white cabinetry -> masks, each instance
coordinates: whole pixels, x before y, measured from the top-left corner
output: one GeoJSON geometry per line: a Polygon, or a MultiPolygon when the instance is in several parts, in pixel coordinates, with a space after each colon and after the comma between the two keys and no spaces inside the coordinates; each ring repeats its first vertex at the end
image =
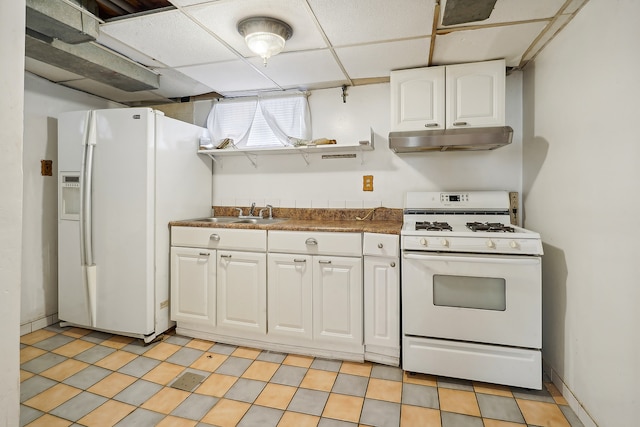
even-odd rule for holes
{"type": "Polygon", "coordinates": [[[303,345],[299,340],[291,342],[290,338],[303,338],[309,341],[307,346],[329,350],[363,353],[362,310],[362,250],[360,233],[297,232],[270,231],[268,237],[269,254],[268,265],[269,274],[268,287],[269,311],[268,316],[269,334],[291,344],[303,345]]]}
{"type": "Polygon", "coordinates": [[[269,335],[275,337],[312,340],[312,303],[313,299],[312,286],[312,257],[307,255],[300,255],[269,253],[268,258],[268,303],[269,335]]]}
{"type": "Polygon", "coordinates": [[[392,71],[390,76],[391,92],[391,130],[396,131],[403,131],[433,129],[444,129],[445,125],[445,67],[428,67],[424,68],[392,71]]]}
{"type": "Polygon", "coordinates": [[[216,302],[215,288],[216,270],[216,250],[193,248],[171,247],[171,320],[191,322],[213,327],[216,320],[215,310],[216,302]]]}
{"type": "Polygon", "coordinates": [[[365,233],[363,245],[364,259],[364,331],[365,359],[398,366],[400,357],[400,299],[399,280],[399,241],[397,235],[365,233]]]}
{"type": "Polygon", "coordinates": [[[402,131],[438,129],[451,129],[469,127],[505,126],[505,60],[497,60],[475,63],[392,71],[390,76],[391,90],[391,131],[402,131]]]}
{"type": "Polygon", "coordinates": [[[207,333],[227,333],[232,330],[234,334],[251,338],[266,334],[266,230],[251,230],[193,227],[171,227],[171,249],[172,269],[171,273],[172,319],[178,321],[178,329],[187,328],[207,333]]]}
{"type": "Polygon", "coordinates": [[[229,332],[234,331],[239,333],[266,334],[266,254],[262,253],[218,250],[217,259],[217,323],[219,332],[229,332]]]}

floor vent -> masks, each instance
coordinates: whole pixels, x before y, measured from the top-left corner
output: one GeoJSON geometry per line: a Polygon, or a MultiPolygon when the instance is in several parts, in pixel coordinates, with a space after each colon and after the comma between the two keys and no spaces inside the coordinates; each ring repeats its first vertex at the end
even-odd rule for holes
{"type": "Polygon", "coordinates": [[[203,375],[187,372],[178,377],[169,387],[175,388],[189,392],[193,391],[196,386],[203,381],[205,377],[203,375]]]}

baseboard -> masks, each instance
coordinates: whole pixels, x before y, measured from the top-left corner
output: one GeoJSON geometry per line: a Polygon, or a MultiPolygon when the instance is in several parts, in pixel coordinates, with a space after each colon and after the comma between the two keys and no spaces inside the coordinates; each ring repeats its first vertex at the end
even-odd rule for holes
{"type": "Polygon", "coordinates": [[[20,336],[22,336],[54,324],[58,322],[58,314],[57,313],[29,322],[20,325],[20,336]]]}
{"type": "Polygon", "coordinates": [[[578,418],[584,425],[584,427],[598,427],[597,423],[592,418],[584,407],[575,396],[568,386],[565,383],[561,376],[548,364],[543,359],[543,371],[549,378],[567,401],[570,407],[574,412],[578,418]]]}

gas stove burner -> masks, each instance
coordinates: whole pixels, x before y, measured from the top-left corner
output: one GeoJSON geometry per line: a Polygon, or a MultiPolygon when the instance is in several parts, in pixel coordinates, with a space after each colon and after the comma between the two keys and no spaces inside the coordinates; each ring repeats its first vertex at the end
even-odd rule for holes
{"type": "Polygon", "coordinates": [[[452,227],[446,222],[434,222],[422,221],[420,222],[416,222],[415,227],[416,230],[439,231],[451,231],[452,227]]]}
{"type": "Polygon", "coordinates": [[[479,222],[469,222],[465,225],[473,231],[502,232],[515,232],[515,229],[513,227],[499,223],[493,223],[487,222],[483,223],[479,222]]]}

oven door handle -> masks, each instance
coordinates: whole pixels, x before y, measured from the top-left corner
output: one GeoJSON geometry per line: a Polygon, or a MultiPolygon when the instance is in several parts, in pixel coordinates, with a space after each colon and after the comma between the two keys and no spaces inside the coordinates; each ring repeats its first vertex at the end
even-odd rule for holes
{"type": "Polygon", "coordinates": [[[421,253],[409,253],[405,252],[402,259],[422,261],[434,261],[457,262],[467,262],[490,263],[500,264],[523,265],[534,265],[540,263],[540,258],[536,256],[508,257],[490,254],[486,256],[470,256],[466,254],[464,256],[440,255],[429,255],[421,253]]]}

